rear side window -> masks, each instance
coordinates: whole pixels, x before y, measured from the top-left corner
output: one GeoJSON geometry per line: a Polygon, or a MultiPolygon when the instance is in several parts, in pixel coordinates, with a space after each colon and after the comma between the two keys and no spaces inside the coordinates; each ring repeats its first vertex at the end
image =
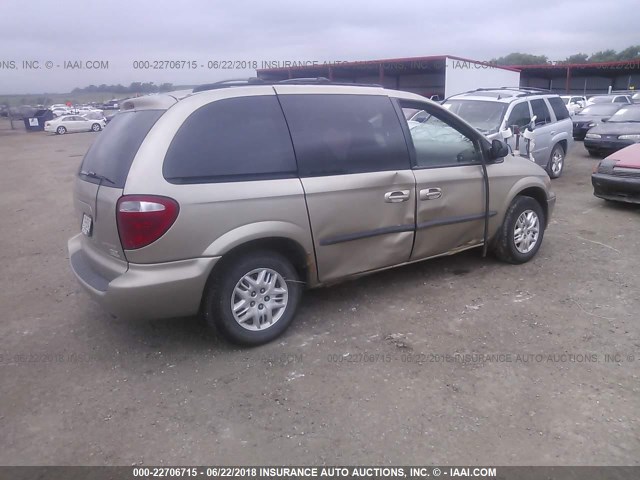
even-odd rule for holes
{"type": "MultiPolygon", "coordinates": [[[[149,131],[164,112],[164,110],[144,110],[118,113],[100,134],[85,156],[80,171],[95,173],[108,179],[103,185],[123,188],[133,160],[141,144],[149,131]]],[[[81,175],[84,180],[94,183],[100,183],[98,179],[81,175]]]]}
{"type": "Polygon", "coordinates": [[[506,123],[506,127],[509,128],[513,126],[524,127],[530,124],[531,118],[528,102],[525,101],[515,105],[512,110],[506,123]]]}
{"type": "Polygon", "coordinates": [[[296,164],[292,145],[283,114],[276,96],[251,96],[220,100],[210,103],[198,109],[187,118],[176,134],[167,152],[163,167],[163,176],[172,183],[206,183],[214,181],[242,181],[273,178],[290,178],[296,176],[296,164]]]}
{"type": "Polygon", "coordinates": [[[543,125],[551,122],[550,112],[546,104],[543,99],[534,99],[536,100],[531,100],[531,104],[533,115],[537,116],[536,121],[536,125],[543,125]]]}
{"type": "Polygon", "coordinates": [[[281,95],[280,99],[289,125],[296,152],[300,176],[305,177],[348,174],[377,171],[402,170],[410,168],[409,153],[398,117],[389,98],[385,96],[365,95],[315,95],[281,95]]]}
{"type": "Polygon", "coordinates": [[[570,117],[569,113],[563,101],[558,97],[549,97],[548,100],[551,106],[558,121],[565,119],[570,117]]]}

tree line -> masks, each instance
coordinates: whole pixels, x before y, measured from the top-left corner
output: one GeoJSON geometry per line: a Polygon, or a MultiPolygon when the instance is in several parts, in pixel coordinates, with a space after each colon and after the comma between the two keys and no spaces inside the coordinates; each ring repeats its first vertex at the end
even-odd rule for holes
{"type": "Polygon", "coordinates": [[[153,82],[133,82],[128,86],[124,86],[120,84],[112,85],[103,84],[99,85],[92,85],[82,88],[77,87],[73,89],[71,93],[99,93],[106,92],[111,93],[126,94],[149,93],[167,92],[176,89],[172,83],[164,83],[157,85],[153,82]]]}
{"type": "Polygon", "coordinates": [[[619,51],[609,49],[596,52],[591,54],[581,53],[577,53],[569,56],[563,60],[551,60],[545,55],[536,55],[518,52],[514,52],[502,57],[491,59],[490,63],[498,65],[535,65],[551,63],[558,64],[580,64],[606,62],[636,60],[640,60],[640,45],[634,45],[619,51]]]}

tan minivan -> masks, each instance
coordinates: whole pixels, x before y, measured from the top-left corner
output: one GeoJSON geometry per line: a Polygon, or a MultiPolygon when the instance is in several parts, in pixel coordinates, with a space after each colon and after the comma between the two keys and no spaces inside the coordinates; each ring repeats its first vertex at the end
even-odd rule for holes
{"type": "Polygon", "coordinates": [[[87,152],[75,182],[75,206],[80,233],[69,240],[70,266],[91,296],[115,315],[131,318],[179,317],[200,313],[232,341],[252,345],[268,342],[282,333],[293,320],[303,289],[329,284],[351,277],[482,246],[509,263],[528,262],[538,251],[555,202],[547,173],[532,161],[512,156],[501,139],[490,142],[469,124],[437,104],[415,94],[369,86],[326,84],[308,79],[297,83],[225,82],[203,86],[181,100],[164,94],[129,100],[87,152]],[[416,109],[427,111],[429,118],[416,125],[406,121],[404,113],[416,109]]]}

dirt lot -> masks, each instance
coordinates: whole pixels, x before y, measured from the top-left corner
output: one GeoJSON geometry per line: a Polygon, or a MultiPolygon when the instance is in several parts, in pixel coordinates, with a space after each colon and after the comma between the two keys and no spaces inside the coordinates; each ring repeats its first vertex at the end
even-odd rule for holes
{"type": "Polygon", "coordinates": [[[0,129],[0,174],[2,273],[0,280],[0,464],[357,464],[640,465],[640,280],[640,208],[610,204],[593,197],[589,177],[593,164],[580,142],[570,154],[564,176],[552,184],[558,196],[557,210],[538,256],[527,265],[509,266],[473,252],[397,269],[338,286],[306,293],[297,321],[281,340],[257,349],[236,349],[208,331],[196,318],[134,323],[110,318],[80,290],[68,267],[66,240],[80,229],[72,210],[72,180],[83,155],[97,134],[91,133],[54,136],[43,133],[13,133],[0,129]],[[453,361],[454,353],[493,355],[483,360],[479,356],[453,361]]]}

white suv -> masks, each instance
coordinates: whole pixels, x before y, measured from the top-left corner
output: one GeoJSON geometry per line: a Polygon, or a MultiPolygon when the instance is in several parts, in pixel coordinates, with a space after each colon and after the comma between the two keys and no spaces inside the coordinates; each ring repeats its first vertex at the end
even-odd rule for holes
{"type": "Polygon", "coordinates": [[[525,156],[546,169],[551,178],[557,178],[562,174],[565,158],[573,143],[573,125],[568,111],[563,101],[558,95],[535,89],[502,87],[504,88],[480,89],[450,97],[442,104],[445,108],[463,118],[491,140],[497,138],[504,138],[515,153],[525,156]]]}
{"type": "Polygon", "coordinates": [[[570,114],[572,116],[579,112],[587,105],[587,101],[586,97],[582,96],[575,96],[568,95],[560,97],[565,103],[570,114]]]}

